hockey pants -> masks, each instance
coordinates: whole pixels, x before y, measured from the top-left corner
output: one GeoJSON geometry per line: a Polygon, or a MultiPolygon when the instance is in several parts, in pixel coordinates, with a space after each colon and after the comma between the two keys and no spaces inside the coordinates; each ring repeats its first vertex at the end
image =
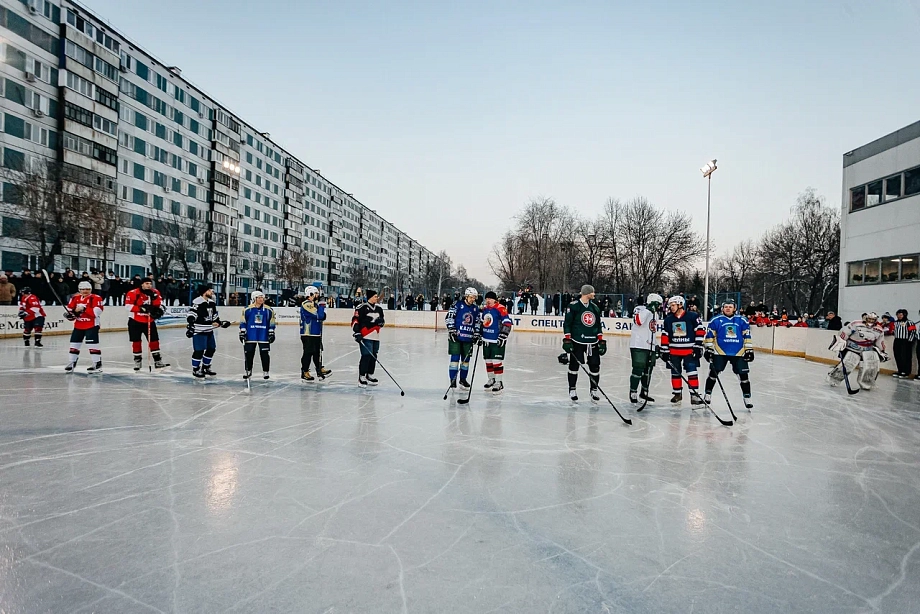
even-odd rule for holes
{"type": "Polygon", "coordinates": [[[732,366],[732,370],[738,377],[744,398],[751,398],[751,387],[749,379],[749,367],[747,362],[740,356],[715,355],[710,363],[710,370],[705,385],[705,393],[710,395],[717,382],[717,377],[726,367],[730,363],[732,366]]]}
{"type": "Polygon", "coordinates": [[[589,375],[590,387],[592,390],[597,388],[599,384],[600,366],[600,357],[595,344],[582,344],[574,341],[572,351],[569,356],[568,375],[568,383],[570,389],[575,389],[579,372],[581,368],[579,364],[584,364],[587,368],[589,375]]]}
{"type": "Polygon", "coordinates": [[[359,377],[371,376],[374,374],[376,366],[376,358],[381,343],[377,340],[370,340],[362,339],[359,344],[361,356],[359,364],[359,377]]]}
{"type": "Polygon", "coordinates": [[[83,342],[85,341],[94,366],[98,366],[101,362],[101,351],[99,348],[99,327],[87,329],[73,329],[70,340],[70,363],[76,365],[83,342]]]}
{"type": "Polygon", "coordinates": [[[23,340],[28,341],[33,331],[34,333],[36,343],[40,342],[42,338],[42,334],[45,321],[44,317],[39,316],[30,321],[24,321],[23,326],[23,340]]]}
{"type": "Polygon", "coordinates": [[[192,339],[193,344],[192,367],[197,370],[200,367],[209,367],[216,351],[216,343],[214,333],[211,331],[201,333],[196,333],[192,339]]]}
{"type": "Polygon", "coordinates": [[[251,372],[253,367],[255,352],[258,347],[263,372],[268,372],[270,365],[270,345],[266,342],[247,342],[244,346],[244,353],[245,363],[244,367],[247,372],[251,372]]]}
{"type": "Polygon", "coordinates": [[[688,386],[691,391],[695,391],[699,389],[698,370],[698,359],[691,354],[684,356],[677,356],[671,354],[669,365],[670,365],[672,386],[673,392],[677,394],[682,393],[682,380],[681,375],[682,369],[686,371],[688,386]]]}
{"type": "Polygon", "coordinates": [[[155,361],[161,360],[158,330],[155,322],[149,322],[149,338],[148,335],[148,323],[143,323],[132,319],[128,319],[128,327],[129,341],[131,342],[133,355],[136,360],[142,357],[142,338],[148,337],[148,344],[155,361]]]}
{"type": "Polygon", "coordinates": [[[302,374],[310,370],[311,361],[315,365],[317,372],[321,373],[322,367],[322,338],[317,336],[301,336],[303,350],[301,360],[301,368],[302,374]]]}
{"type": "Polygon", "coordinates": [[[630,348],[632,367],[630,378],[630,392],[636,392],[641,382],[642,388],[646,392],[649,390],[650,380],[656,358],[653,352],[650,350],[639,348],[630,348]]]}

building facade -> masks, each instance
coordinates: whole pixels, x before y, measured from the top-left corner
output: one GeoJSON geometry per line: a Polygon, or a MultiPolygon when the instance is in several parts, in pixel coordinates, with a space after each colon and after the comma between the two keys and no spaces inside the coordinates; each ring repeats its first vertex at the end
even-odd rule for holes
{"type": "Polygon", "coordinates": [[[55,249],[53,269],[111,269],[121,276],[156,274],[214,282],[224,291],[248,291],[258,288],[274,293],[319,281],[330,294],[347,295],[359,284],[402,293],[419,292],[436,256],[287,150],[185,79],[180,68],[160,61],[75,2],[41,0],[0,0],[0,159],[3,165],[2,217],[0,227],[0,268],[16,270],[39,267],[35,237],[25,230],[30,223],[20,178],[41,168],[55,167],[63,192],[91,191],[96,200],[110,203],[117,214],[102,223],[68,233],[55,249]],[[306,261],[306,271],[294,276],[286,273],[285,258],[306,261]]]}
{"type": "Polygon", "coordinates": [[[907,309],[912,319],[916,319],[920,308],[920,121],[847,153],[843,157],[843,197],[841,224],[840,314],[845,321],[857,318],[864,312],[892,313],[901,308],[907,309]]]}

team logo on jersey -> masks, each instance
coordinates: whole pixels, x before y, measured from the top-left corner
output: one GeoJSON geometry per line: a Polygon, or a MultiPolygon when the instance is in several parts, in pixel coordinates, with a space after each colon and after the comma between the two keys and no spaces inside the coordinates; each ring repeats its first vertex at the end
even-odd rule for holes
{"type": "Polygon", "coordinates": [[[737,339],[738,337],[737,332],[737,328],[734,324],[730,324],[725,326],[725,339],[737,339]]]}
{"type": "Polygon", "coordinates": [[[581,319],[584,326],[590,327],[594,325],[596,320],[595,319],[595,315],[591,311],[586,311],[582,314],[581,319]]]}
{"type": "Polygon", "coordinates": [[[493,317],[491,313],[488,313],[484,315],[483,320],[483,327],[486,328],[490,328],[493,323],[493,317]]]}
{"type": "Polygon", "coordinates": [[[657,331],[657,322],[654,318],[648,322],[649,330],[653,333],[657,331]]]}
{"type": "Polygon", "coordinates": [[[672,327],[673,333],[675,337],[682,337],[687,336],[687,327],[685,322],[674,322],[672,327]]]}
{"type": "Polygon", "coordinates": [[[464,314],[464,315],[462,324],[468,326],[472,325],[473,321],[473,318],[471,313],[468,312],[464,314]]]}

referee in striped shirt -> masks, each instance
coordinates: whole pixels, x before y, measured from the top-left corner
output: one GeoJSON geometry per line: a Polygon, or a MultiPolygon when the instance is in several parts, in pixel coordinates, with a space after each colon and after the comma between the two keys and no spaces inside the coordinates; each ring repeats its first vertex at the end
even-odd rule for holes
{"type": "MultiPolygon", "coordinates": [[[[912,321],[908,320],[908,312],[904,309],[900,309],[896,311],[896,319],[894,323],[894,340],[893,351],[897,368],[897,372],[892,376],[896,378],[908,378],[912,370],[912,345],[917,338],[917,331],[916,324],[912,321]]],[[[918,360],[920,360],[920,350],[918,350],[918,360]]]]}

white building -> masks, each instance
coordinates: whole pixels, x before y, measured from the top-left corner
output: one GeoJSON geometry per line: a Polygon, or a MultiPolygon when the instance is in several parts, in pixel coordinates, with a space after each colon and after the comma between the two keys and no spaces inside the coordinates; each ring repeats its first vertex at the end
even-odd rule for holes
{"type": "Polygon", "coordinates": [[[381,291],[399,271],[401,292],[423,292],[420,253],[431,253],[308,165],[184,78],[180,69],[156,58],[76,2],[65,0],[0,0],[0,157],[3,173],[0,194],[0,269],[38,268],[32,220],[23,210],[15,183],[19,169],[29,172],[48,162],[60,165],[66,191],[84,186],[117,210],[115,227],[106,234],[96,229],[75,229],[54,246],[53,269],[110,269],[123,277],[152,274],[215,282],[220,289],[279,292],[288,285],[276,269],[281,257],[303,249],[309,263],[308,283],[319,282],[335,295],[351,292],[358,271],[370,286],[381,291]]]}
{"type": "Polygon", "coordinates": [[[843,198],[841,230],[840,315],[846,321],[859,317],[863,312],[876,311],[880,315],[887,311],[893,315],[898,308],[907,309],[911,318],[916,320],[920,306],[920,175],[920,121],[845,154],[843,158],[843,198]]]}

